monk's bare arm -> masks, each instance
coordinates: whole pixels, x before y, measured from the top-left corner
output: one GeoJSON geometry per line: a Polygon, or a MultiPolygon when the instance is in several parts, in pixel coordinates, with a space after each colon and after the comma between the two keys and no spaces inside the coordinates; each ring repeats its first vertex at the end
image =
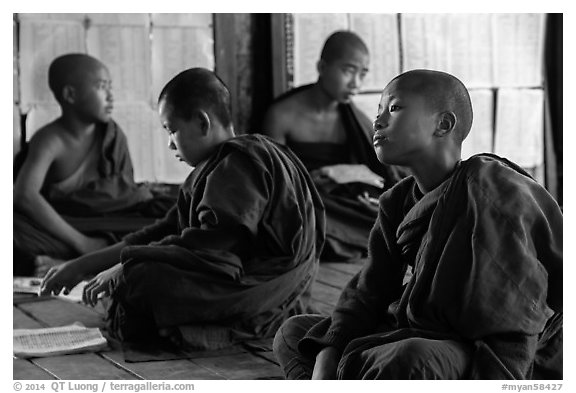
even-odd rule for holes
{"type": "Polygon", "coordinates": [[[50,167],[58,157],[66,153],[64,143],[58,136],[47,133],[40,133],[31,140],[27,157],[21,169],[14,186],[13,194],[14,208],[20,211],[49,233],[72,247],[80,253],[84,253],[96,248],[91,244],[93,239],[87,237],[72,227],[60,216],[40,193],[50,167]]]}

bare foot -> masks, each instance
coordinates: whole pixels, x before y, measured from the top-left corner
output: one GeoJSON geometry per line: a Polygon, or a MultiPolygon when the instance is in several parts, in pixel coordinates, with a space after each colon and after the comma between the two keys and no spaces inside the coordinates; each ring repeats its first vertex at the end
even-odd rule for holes
{"type": "Polygon", "coordinates": [[[35,266],[34,277],[44,277],[45,275],[51,267],[56,266],[65,262],[64,260],[56,259],[45,255],[41,255],[36,257],[34,261],[35,266]]]}

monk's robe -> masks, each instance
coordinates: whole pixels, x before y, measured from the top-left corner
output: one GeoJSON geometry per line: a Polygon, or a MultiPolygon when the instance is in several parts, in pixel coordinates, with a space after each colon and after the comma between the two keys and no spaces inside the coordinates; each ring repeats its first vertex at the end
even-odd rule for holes
{"type": "Polygon", "coordinates": [[[461,342],[471,349],[467,378],[489,379],[530,378],[533,369],[557,368],[540,371],[540,375],[562,377],[562,213],[553,198],[521,169],[504,159],[488,154],[473,157],[459,164],[452,176],[434,190],[422,196],[413,177],[406,178],[380,198],[380,212],[369,242],[370,259],[343,291],[333,315],[315,324],[298,344],[299,352],[311,359],[324,346],[335,346],[344,352],[337,371],[341,379],[370,378],[371,368],[360,360],[367,351],[413,337],[461,342]],[[403,285],[405,269],[413,269],[411,280],[403,285]]]}
{"type": "Polygon", "coordinates": [[[272,336],[285,318],[303,311],[317,267],[324,239],[324,213],[321,200],[305,168],[289,149],[261,135],[243,135],[225,142],[211,156],[196,167],[182,185],[176,205],[162,220],[124,238],[128,245],[121,253],[123,273],[112,293],[108,316],[110,331],[123,341],[151,340],[161,332],[184,345],[202,349],[213,349],[227,346],[244,339],[272,336]]]}
{"type": "MultiPolygon", "coordinates": [[[[341,164],[364,164],[373,172],[384,178],[384,189],[362,183],[337,184],[332,181],[316,181],[316,186],[320,193],[326,209],[326,242],[322,259],[329,261],[348,261],[365,257],[369,234],[377,216],[377,208],[371,209],[358,201],[357,197],[366,193],[371,197],[378,198],[383,191],[389,189],[404,176],[400,168],[381,164],[376,157],[372,143],[373,131],[371,121],[352,102],[338,105],[339,114],[346,132],[346,142],[342,144],[322,142],[311,143],[287,140],[287,144],[302,161],[308,170],[312,171],[325,166],[341,164]]],[[[276,102],[312,86],[308,85],[292,90],[278,98],[276,102]]]]}
{"type": "MultiPolygon", "coordinates": [[[[113,241],[130,232],[137,230],[163,216],[176,201],[168,195],[153,192],[148,185],[134,183],[133,167],[129,152],[125,135],[116,122],[111,122],[99,124],[99,140],[93,144],[91,152],[87,154],[86,158],[70,176],[62,181],[44,186],[41,192],[45,198],[65,220],[78,230],[88,235],[109,237],[113,241]]],[[[26,275],[32,273],[32,261],[35,255],[47,255],[52,257],[68,259],[79,256],[70,246],[46,232],[36,224],[34,220],[18,211],[14,211],[13,242],[15,251],[14,266],[14,274],[26,275]]]]}

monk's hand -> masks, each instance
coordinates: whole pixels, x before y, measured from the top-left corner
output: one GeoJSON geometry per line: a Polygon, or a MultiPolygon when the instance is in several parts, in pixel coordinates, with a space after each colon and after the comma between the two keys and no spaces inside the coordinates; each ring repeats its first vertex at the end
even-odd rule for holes
{"type": "Polygon", "coordinates": [[[51,294],[58,295],[62,292],[67,295],[83,278],[81,272],[77,270],[77,266],[71,261],[68,261],[59,265],[52,267],[43,278],[40,290],[40,295],[49,295],[51,294]]]}
{"type": "Polygon", "coordinates": [[[123,265],[119,263],[100,273],[87,283],[83,291],[83,302],[93,307],[97,304],[100,294],[106,296],[110,296],[115,286],[123,271],[123,265]]]}
{"type": "Polygon", "coordinates": [[[358,195],[357,198],[359,201],[361,203],[369,209],[369,210],[377,213],[379,208],[379,200],[376,198],[371,197],[366,191],[362,195],[358,195]]]}
{"type": "Polygon", "coordinates": [[[84,236],[80,244],[76,247],[78,252],[83,255],[104,248],[108,246],[108,242],[105,238],[93,237],[84,236]]]}
{"type": "Polygon", "coordinates": [[[341,353],[337,349],[333,347],[326,347],[320,351],[316,357],[315,365],[314,366],[312,377],[313,380],[328,379],[332,380],[337,378],[337,368],[341,357],[341,353]]]}
{"type": "Polygon", "coordinates": [[[368,167],[362,164],[338,164],[336,165],[320,167],[317,171],[319,175],[329,178],[339,184],[343,184],[357,182],[366,184],[380,188],[384,188],[384,179],[380,176],[371,171],[368,167]]]}

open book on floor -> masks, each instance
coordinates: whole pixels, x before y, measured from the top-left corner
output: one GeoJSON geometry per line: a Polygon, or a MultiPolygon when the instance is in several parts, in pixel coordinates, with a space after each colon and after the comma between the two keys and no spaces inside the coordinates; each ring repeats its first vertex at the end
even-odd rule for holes
{"type": "Polygon", "coordinates": [[[29,329],[13,329],[13,352],[15,357],[24,358],[53,356],[85,352],[95,352],[107,348],[107,341],[98,328],[88,328],[78,324],[57,327],[29,329]]]}

